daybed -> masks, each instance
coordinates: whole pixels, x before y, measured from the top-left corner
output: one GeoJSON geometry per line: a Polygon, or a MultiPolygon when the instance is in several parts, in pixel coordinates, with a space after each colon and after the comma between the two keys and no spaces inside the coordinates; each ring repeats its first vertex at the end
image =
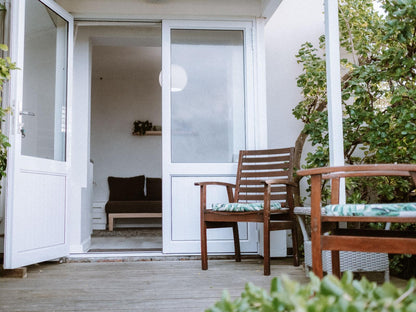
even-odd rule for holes
{"type": "Polygon", "coordinates": [[[146,178],[144,175],[126,178],[108,176],[109,193],[109,199],[105,206],[105,210],[107,215],[108,225],[109,232],[113,230],[114,223],[114,219],[119,218],[162,218],[162,182],[161,178],[146,178]]]}

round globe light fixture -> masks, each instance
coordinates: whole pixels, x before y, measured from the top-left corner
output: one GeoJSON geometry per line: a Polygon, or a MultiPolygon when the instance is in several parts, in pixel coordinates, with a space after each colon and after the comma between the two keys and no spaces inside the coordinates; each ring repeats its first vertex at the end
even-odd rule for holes
{"type": "MultiPolygon", "coordinates": [[[[182,66],[176,64],[172,64],[171,67],[171,92],[177,92],[181,91],[186,87],[188,78],[187,79],[187,74],[185,70],[182,66]]],[[[159,83],[162,87],[162,70],[159,75],[159,83]]]]}

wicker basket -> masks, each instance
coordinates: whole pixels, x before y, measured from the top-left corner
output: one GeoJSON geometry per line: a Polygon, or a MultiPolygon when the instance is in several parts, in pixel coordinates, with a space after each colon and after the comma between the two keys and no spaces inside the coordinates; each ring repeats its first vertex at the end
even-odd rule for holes
{"type": "MultiPolygon", "coordinates": [[[[340,271],[342,272],[346,271],[359,272],[384,272],[385,281],[389,281],[389,266],[388,255],[385,253],[354,252],[349,251],[340,251],[340,271]]],[[[323,268],[323,272],[332,273],[331,251],[325,249],[322,254],[323,268]]],[[[311,241],[308,240],[304,241],[305,267],[308,269],[312,267],[312,262],[311,241]]]]}

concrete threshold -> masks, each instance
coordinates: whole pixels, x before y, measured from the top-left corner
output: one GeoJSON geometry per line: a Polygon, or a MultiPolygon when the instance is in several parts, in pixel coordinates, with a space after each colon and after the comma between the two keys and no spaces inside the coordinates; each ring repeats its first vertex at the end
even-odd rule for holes
{"type": "MultiPolygon", "coordinates": [[[[164,254],[160,252],[87,252],[89,253],[77,254],[71,254],[63,260],[68,263],[85,262],[127,262],[150,261],[177,261],[200,260],[202,256],[193,254],[192,255],[176,254],[164,254]]],[[[234,255],[230,254],[223,254],[221,255],[210,255],[208,260],[225,260],[234,259],[234,255]]],[[[241,256],[245,259],[260,259],[261,256],[254,254],[246,254],[241,256]]]]}

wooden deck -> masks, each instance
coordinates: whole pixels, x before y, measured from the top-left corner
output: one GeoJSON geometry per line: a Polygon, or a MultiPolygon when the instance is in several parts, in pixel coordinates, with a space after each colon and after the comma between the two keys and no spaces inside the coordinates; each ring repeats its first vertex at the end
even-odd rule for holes
{"type": "MultiPolygon", "coordinates": [[[[23,279],[9,278],[0,278],[0,311],[154,311],[203,311],[220,299],[223,289],[228,289],[232,296],[236,296],[241,293],[246,282],[251,281],[257,285],[269,288],[272,277],[263,277],[263,270],[262,259],[243,259],[242,263],[236,263],[232,260],[209,260],[209,271],[202,271],[200,261],[194,260],[170,261],[105,262],[77,263],[45,263],[28,267],[28,277],[23,279]]],[[[273,260],[271,269],[273,276],[286,274],[297,280],[304,282],[308,281],[302,268],[295,268],[286,260],[273,260]]]]}
{"type": "Polygon", "coordinates": [[[263,270],[262,259],[243,259],[242,263],[237,263],[232,260],[209,260],[209,270],[201,271],[199,260],[165,261],[106,262],[70,263],[46,263],[28,266],[28,278],[0,278],[0,311],[119,311],[203,311],[220,299],[223,289],[227,289],[232,296],[238,296],[243,290],[245,283],[249,281],[257,285],[269,289],[272,277],[284,274],[303,283],[309,282],[302,267],[293,267],[290,259],[282,259],[272,260],[271,272],[272,276],[268,277],[263,276],[263,270]]]}

